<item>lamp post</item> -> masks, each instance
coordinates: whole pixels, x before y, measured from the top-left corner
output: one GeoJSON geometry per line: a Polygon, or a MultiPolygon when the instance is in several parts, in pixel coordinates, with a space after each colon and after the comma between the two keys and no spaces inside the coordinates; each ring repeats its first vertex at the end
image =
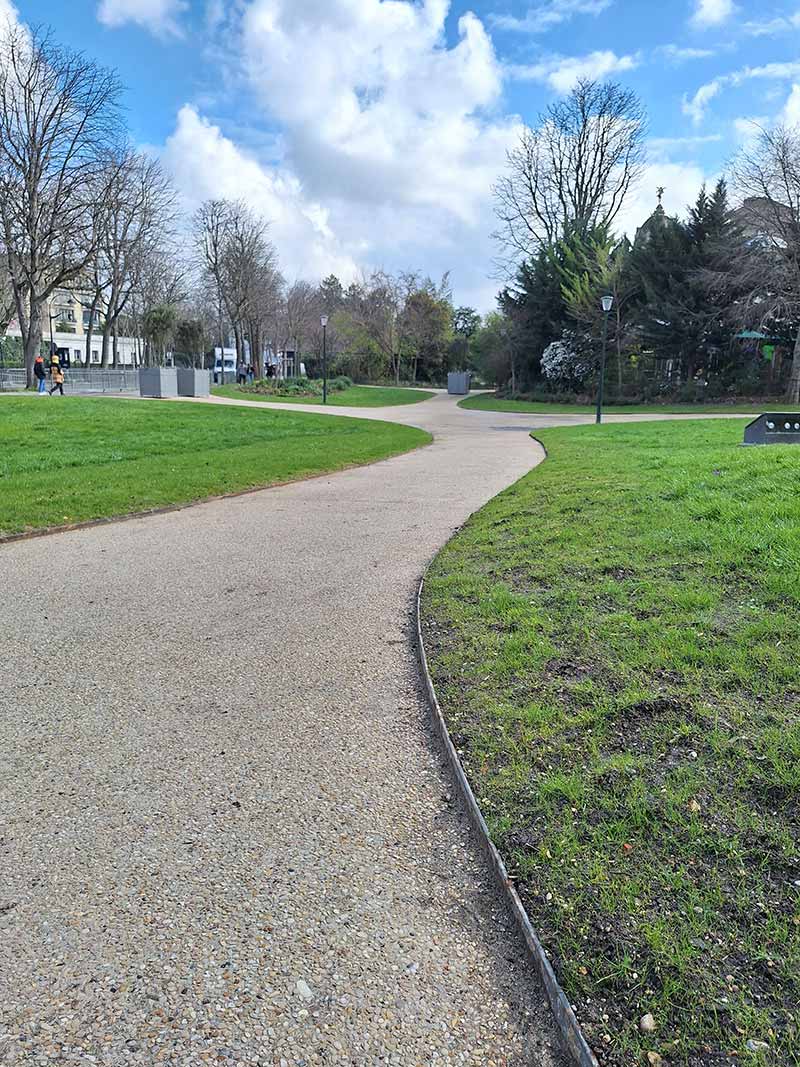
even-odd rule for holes
{"type": "Polygon", "coordinates": [[[599,383],[597,396],[596,419],[596,424],[600,424],[602,420],[603,391],[605,374],[607,347],[608,320],[609,314],[612,308],[614,299],[612,295],[604,295],[601,300],[603,316],[602,356],[599,383]]]}
{"type": "Polygon", "coordinates": [[[328,315],[322,315],[320,320],[323,331],[323,351],[322,355],[323,371],[323,404],[327,404],[327,366],[326,343],[326,334],[328,319],[328,315]]]}

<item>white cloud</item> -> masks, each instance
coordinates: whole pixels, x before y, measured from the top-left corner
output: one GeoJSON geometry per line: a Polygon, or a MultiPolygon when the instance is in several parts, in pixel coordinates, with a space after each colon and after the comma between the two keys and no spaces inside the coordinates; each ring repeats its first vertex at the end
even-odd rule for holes
{"type": "Polygon", "coordinates": [[[780,117],[782,122],[789,126],[800,126],[800,84],[794,83],[780,117]]]}
{"type": "Polygon", "coordinates": [[[97,15],[99,21],[110,28],[117,28],[129,23],[138,25],[148,30],[157,36],[181,36],[179,17],[188,7],[187,0],[100,0],[97,15]]]}
{"type": "Polygon", "coordinates": [[[690,22],[696,28],[703,29],[724,24],[733,14],[735,10],[733,0],[696,0],[696,6],[690,22]]]}
{"type": "Polygon", "coordinates": [[[5,28],[8,24],[15,25],[18,21],[18,12],[14,5],[8,0],[0,0],[0,27],[5,28]]]}
{"type": "Polygon", "coordinates": [[[777,36],[800,28],[800,10],[792,15],[778,16],[762,21],[748,21],[743,24],[742,28],[744,32],[752,36],[777,36]]]}
{"type": "Polygon", "coordinates": [[[689,47],[680,47],[673,44],[661,46],[656,52],[669,60],[669,61],[677,64],[688,61],[698,59],[708,58],[714,55],[713,50],[689,47]]]}
{"type": "Polygon", "coordinates": [[[695,124],[699,124],[705,116],[711,101],[726,87],[737,87],[750,80],[768,80],[781,81],[800,78],[800,60],[789,62],[774,62],[755,67],[747,67],[720,77],[700,87],[692,97],[684,96],[682,107],[683,112],[692,119],[695,124]]]}
{"type": "Polygon", "coordinates": [[[725,83],[725,78],[719,78],[700,87],[691,99],[684,95],[682,106],[683,113],[690,117],[695,124],[699,124],[703,119],[710,103],[721,91],[725,83]]]}
{"type": "Polygon", "coordinates": [[[597,16],[607,10],[614,0],[548,0],[528,10],[522,18],[511,15],[490,15],[490,23],[498,29],[534,34],[545,32],[554,26],[569,20],[576,16],[585,14],[597,16]]]}
{"type": "MultiPolygon", "coordinates": [[[[489,308],[498,284],[488,278],[494,253],[491,187],[520,131],[519,119],[496,114],[504,76],[485,28],[474,15],[461,17],[457,43],[448,46],[444,33],[449,0],[381,3],[377,0],[250,0],[234,43],[257,100],[247,119],[256,128],[279,126],[280,165],[266,165],[253,153],[246,153],[196,108],[183,108],[164,156],[190,204],[212,195],[242,197],[273,221],[271,231],[287,275],[314,278],[334,270],[348,278],[357,267],[419,268],[435,276],[450,269],[457,300],[489,308]]],[[[238,132],[237,137],[256,144],[258,139],[238,132]]]]}
{"type": "Polygon", "coordinates": [[[300,182],[292,174],[265,167],[223,135],[219,128],[200,116],[194,108],[187,105],[180,109],[175,129],[167,141],[162,154],[164,165],[171,172],[182,195],[186,209],[191,212],[204,200],[213,197],[244,200],[270,223],[270,237],[279,249],[282,265],[290,277],[303,273],[317,278],[333,270],[348,278],[354,276],[357,266],[338,246],[328,224],[327,212],[321,205],[305,198],[300,182]]]}
{"type": "Polygon", "coordinates": [[[657,156],[683,149],[693,149],[703,145],[719,143],[723,138],[721,133],[708,135],[676,137],[650,138],[647,143],[650,153],[657,156]]]}
{"type": "Polygon", "coordinates": [[[581,57],[552,56],[535,64],[525,66],[521,65],[509,66],[506,71],[510,77],[522,80],[537,81],[548,85],[555,91],[562,94],[567,94],[580,79],[602,79],[611,74],[628,71],[636,68],[641,60],[639,55],[628,55],[618,56],[612,50],[593,52],[581,57]]]}

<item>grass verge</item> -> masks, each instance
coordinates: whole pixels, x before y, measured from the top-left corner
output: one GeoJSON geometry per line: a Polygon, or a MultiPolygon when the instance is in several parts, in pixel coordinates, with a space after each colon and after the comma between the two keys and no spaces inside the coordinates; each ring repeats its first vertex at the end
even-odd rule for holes
{"type": "Polygon", "coordinates": [[[604,1065],[688,1064],[692,1067],[800,1062],[800,480],[800,450],[790,446],[741,449],[741,426],[724,422],[666,423],[554,429],[537,433],[550,453],[547,461],[475,515],[432,564],[424,592],[423,626],[441,704],[490,827],[591,1044],[604,1065]],[[639,1022],[652,1014],[655,1030],[643,1032],[639,1022]]]}
{"type": "MultiPolygon", "coordinates": [[[[399,406],[422,402],[435,395],[432,391],[402,387],[356,386],[329,393],[327,406],[369,407],[399,406]]],[[[212,387],[212,395],[263,403],[322,404],[321,398],[315,395],[287,397],[251,392],[234,385],[212,387]]]]}
{"type": "MultiPolygon", "coordinates": [[[[646,414],[650,413],[675,414],[757,414],[767,411],[794,411],[800,408],[792,405],[785,406],[779,401],[765,401],[761,404],[716,404],[682,403],[659,405],[605,405],[603,411],[608,414],[646,414]]],[[[571,414],[590,415],[595,413],[595,405],[583,405],[507,399],[485,394],[467,397],[459,403],[460,407],[475,410],[546,414],[571,414]]]]}
{"type": "Polygon", "coordinates": [[[136,512],[287,481],[379,460],[428,443],[430,435],[412,428],[374,421],[232,407],[94,398],[28,397],[0,398],[0,535],[136,512]]]}

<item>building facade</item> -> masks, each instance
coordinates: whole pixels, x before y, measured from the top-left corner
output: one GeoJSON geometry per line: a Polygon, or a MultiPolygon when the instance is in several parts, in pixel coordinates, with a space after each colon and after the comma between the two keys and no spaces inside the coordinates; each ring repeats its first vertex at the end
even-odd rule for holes
{"type": "MultiPolygon", "coordinates": [[[[52,342],[63,361],[66,355],[70,365],[86,365],[86,343],[92,316],[91,301],[83,294],[70,290],[55,290],[43,312],[42,339],[45,344],[52,342]]],[[[136,339],[128,337],[117,337],[117,366],[134,366],[138,364],[136,339]]],[[[100,365],[102,361],[102,319],[99,312],[95,310],[93,328],[88,362],[92,365],[100,365]]],[[[14,318],[7,329],[7,335],[11,337],[22,337],[18,321],[14,318]]],[[[114,360],[110,341],[109,364],[114,360]]]]}

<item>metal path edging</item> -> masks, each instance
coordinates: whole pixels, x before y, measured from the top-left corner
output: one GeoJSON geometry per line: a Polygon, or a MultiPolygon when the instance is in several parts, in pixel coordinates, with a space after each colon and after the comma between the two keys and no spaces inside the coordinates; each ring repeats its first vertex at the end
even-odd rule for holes
{"type": "Polygon", "coordinates": [[[448,730],[430,674],[422,631],[421,612],[421,599],[425,581],[424,575],[419,584],[416,600],[416,634],[419,657],[430,709],[453,775],[456,780],[471,821],[491,865],[497,884],[514,921],[522,935],[544,985],[551,1008],[568,1051],[579,1067],[600,1067],[583,1033],[571,1005],[559,984],[551,964],[537,935],[516,889],[510,879],[505,864],[490,837],[489,831],[448,730]]]}

